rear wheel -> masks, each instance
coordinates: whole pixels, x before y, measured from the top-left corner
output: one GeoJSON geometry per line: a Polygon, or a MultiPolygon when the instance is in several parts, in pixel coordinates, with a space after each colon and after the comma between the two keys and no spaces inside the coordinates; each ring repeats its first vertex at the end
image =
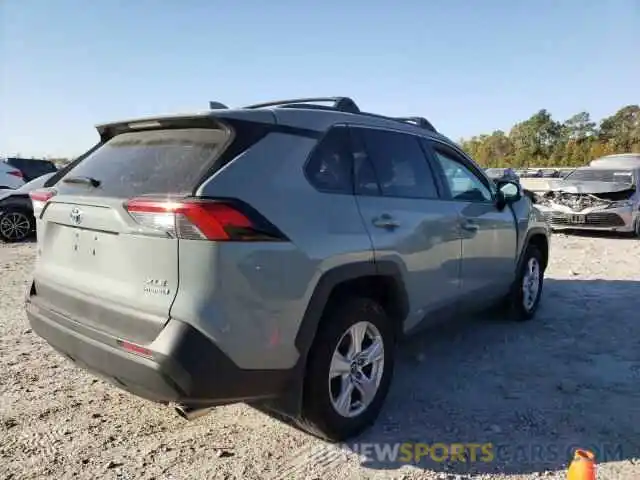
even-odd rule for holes
{"type": "Polygon", "coordinates": [[[388,392],[393,372],[395,352],[394,329],[383,308],[375,301],[365,298],[355,298],[342,303],[331,309],[325,314],[309,357],[305,381],[302,416],[299,423],[301,427],[313,434],[331,441],[338,441],[354,436],[366,429],[376,420],[388,392]]]}
{"type": "Polygon", "coordinates": [[[544,271],[542,255],[539,249],[534,245],[528,245],[523,258],[515,281],[510,296],[509,304],[512,316],[517,320],[528,320],[534,317],[540,301],[543,289],[544,271]]]}
{"type": "Polygon", "coordinates": [[[0,212],[0,240],[7,242],[17,242],[22,241],[29,237],[33,231],[34,227],[34,221],[31,215],[26,211],[15,209],[9,209],[0,212]]]}

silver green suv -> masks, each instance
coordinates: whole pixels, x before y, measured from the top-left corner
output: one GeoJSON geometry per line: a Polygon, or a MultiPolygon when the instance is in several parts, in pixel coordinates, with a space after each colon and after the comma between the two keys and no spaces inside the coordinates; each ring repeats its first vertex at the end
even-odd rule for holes
{"type": "Polygon", "coordinates": [[[244,401],[334,442],[359,433],[376,419],[391,384],[397,341],[420,327],[500,303],[517,319],[530,319],[538,307],[549,254],[549,228],[516,183],[490,181],[479,166],[424,118],[394,118],[362,112],[349,97],[281,101],[230,110],[217,102],[203,114],[124,121],[97,126],[100,142],[30,195],[37,220],[38,254],[33,281],[26,295],[26,310],[33,330],[73,362],[146,399],[174,405],[184,418],[194,418],[217,405],[244,401]]]}

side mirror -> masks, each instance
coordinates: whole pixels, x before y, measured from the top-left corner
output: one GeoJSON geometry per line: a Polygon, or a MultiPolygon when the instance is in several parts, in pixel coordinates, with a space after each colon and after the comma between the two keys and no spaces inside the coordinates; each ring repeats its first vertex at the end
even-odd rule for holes
{"type": "Polygon", "coordinates": [[[503,208],[507,205],[516,202],[521,199],[522,195],[520,185],[512,181],[500,181],[497,185],[497,205],[499,209],[503,208]]]}

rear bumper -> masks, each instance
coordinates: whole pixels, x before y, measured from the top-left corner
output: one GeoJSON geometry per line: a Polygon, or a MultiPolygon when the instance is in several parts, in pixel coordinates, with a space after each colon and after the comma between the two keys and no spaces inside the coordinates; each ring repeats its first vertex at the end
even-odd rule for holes
{"type": "Polygon", "coordinates": [[[119,340],[104,333],[89,328],[43,305],[36,297],[27,298],[26,311],[32,329],[55,349],[81,367],[138,396],[160,403],[178,403],[191,406],[209,406],[277,397],[285,391],[293,370],[252,370],[240,369],[211,341],[201,333],[186,323],[171,319],[151,345],[144,345],[152,352],[150,357],[131,353],[120,346],[119,340]]]}

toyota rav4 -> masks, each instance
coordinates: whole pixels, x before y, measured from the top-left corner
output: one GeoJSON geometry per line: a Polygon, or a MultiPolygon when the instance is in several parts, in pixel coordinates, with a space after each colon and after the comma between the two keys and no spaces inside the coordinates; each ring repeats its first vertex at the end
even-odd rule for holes
{"type": "Polygon", "coordinates": [[[213,101],[206,113],[117,122],[97,126],[100,142],[50,179],[44,188],[31,193],[37,227],[38,254],[33,280],[26,294],[26,311],[34,331],[72,361],[140,397],[172,405],[186,418],[193,418],[222,403],[245,402],[293,423],[334,442],[357,434],[375,422],[391,384],[397,342],[420,327],[500,304],[518,320],[533,318],[540,300],[549,254],[549,228],[516,182],[490,180],[476,163],[423,117],[395,118],[363,112],[349,97],[286,100],[232,109],[213,101]]]}

